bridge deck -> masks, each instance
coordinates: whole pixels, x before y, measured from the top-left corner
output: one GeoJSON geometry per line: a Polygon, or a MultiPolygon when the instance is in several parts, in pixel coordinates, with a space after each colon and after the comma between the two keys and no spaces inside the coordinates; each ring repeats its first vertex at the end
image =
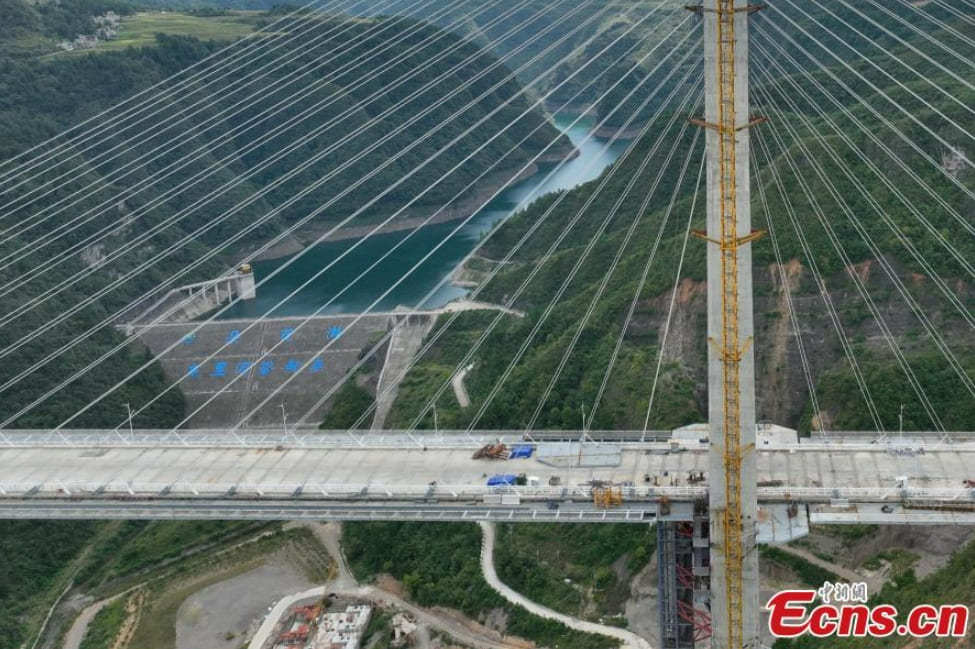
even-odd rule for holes
{"type": "MultiPolygon", "coordinates": [[[[517,488],[524,498],[587,497],[593,479],[624,485],[624,498],[633,501],[657,501],[662,494],[677,500],[692,500],[706,492],[707,455],[703,448],[674,453],[662,444],[601,445],[586,448],[609,454],[590,458],[598,466],[577,466],[577,445],[556,453],[549,448],[546,464],[537,458],[512,460],[473,460],[471,446],[419,447],[289,447],[135,446],[45,446],[17,445],[0,448],[0,497],[11,498],[28,495],[174,495],[289,496],[297,490],[324,499],[355,497],[392,501],[424,498],[471,499],[497,491],[487,486],[487,478],[495,474],[524,474],[538,479],[538,485],[517,488]],[[690,484],[689,475],[704,472],[704,483],[690,484]]],[[[758,452],[760,496],[763,500],[828,501],[837,497],[866,502],[906,498],[958,501],[970,500],[972,491],[962,483],[974,475],[975,444],[930,447],[923,452],[879,446],[861,445],[836,448],[803,444],[758,452]]]]}

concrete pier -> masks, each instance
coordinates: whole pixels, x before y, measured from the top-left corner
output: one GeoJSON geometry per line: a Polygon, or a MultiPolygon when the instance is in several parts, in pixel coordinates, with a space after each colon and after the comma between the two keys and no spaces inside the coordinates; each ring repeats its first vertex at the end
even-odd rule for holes
{"type": "Polygon", "coordinates": [[[741,649],[759,646],[759,588],[758,555],[755,542],[758,510],[756,491],[754,339],[752,290],[751,220],[750,216],[748,26],[750,10],[747,0],[705,0],[701,12],[704,22],[707,168],[708,372],[710,437],[709,488],[711,560],[711,646],[717,649],[741,649]],[[728,528],[727,511],[740,510],[740,533],[728,528]],[[726,448],[726,421],[733,422],[732,440],[737,436],[736,448],[726,448]],[[740,569],[728,565],[728,557],[740,556],[740,569]],[[736,367],[728,358],[739,358],[736,367]],[[735,231],[727,231],[731,222],[735,231]]]}

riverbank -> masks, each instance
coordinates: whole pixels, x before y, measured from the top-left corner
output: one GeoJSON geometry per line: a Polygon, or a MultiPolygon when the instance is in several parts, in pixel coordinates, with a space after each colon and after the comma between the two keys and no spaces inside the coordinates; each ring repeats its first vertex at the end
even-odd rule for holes
{"type": "MultiPolygon", "coordinates": [[[[478,184],[470,196],[450,205],[431,218],[429,212],[437,208],[433,206],[425,206],[408,210],[407,214],[381,226],[375,234],[385,234],[413,230],[426,225],[435,225],[464,219],[476,213],[484,207],[498,191],[525,181],[540,173],[542,167],[576,159],[581,154],[577,147],[572,146],[568,150],[564,147],[558,151],[541,156],[538,161],[524,168],[512,178],[515,169],[509,169],[490,174],[483,182],[478,184]]],[[[312,223],[256,256],[253,261],[260,262],[273,260],[297,254],[306,248],[320,243],[359,239],[370,235],[381,218],[370,224],[345,227],[319,241],[334,225],[334,223],[312,223]]],[[[256,247],[237,251],[234,257],[238,259],[256,249],[256,247]]]]}
{"type": "Polygon", "coordinates": [[[463,280],[476,281],[476,277],[454,277],[459,283],[444,283],[491,229],[544,194],[569,189],[594,179],[620,156],[627,146],[624,141],[608,142],[592,135],[593,120],[586,118],[581,120],[562,115],[554,122],[570,141],[520,173],[514,168],[490,176],[465,198],[427,221],[437,207],[420,207],[380,227],[384,215],[380,211],[364,214],[354,226],[338,231],[308,252],[307,246],[328,233],[329,225],[322,223],[264,253],[253,267],[258,283],[256,300],[233,305],[219,319],[252,318],[268,312],[276,316],[304,316],[315,313],[335,314],[394,309],[399,305],[437,307],[468,294],[463,280]],[[365,236],[375,227],[377,234],[365,236]],[[303,250],[310,254],[292,256],[303,250]]]}
{"type": "MultiPolygon", "coordinates": [[[[640,133],[645,125],[641,123],[624,129],[615,126],[607,125],[594,129],[593,136],[602,139],[609,139],[632,140],[639,136],[640,133]]],[[[566,107],[562,107],[559,111],[559,115],[563,118],[585,116],[595,121],[599,117],[597,107],[592,104],[579,104],[566,107]]],[[[546,111],[552,111],[556,107],[546,105],[546,111]]]]}
{"type": "Polygon", "coordinates": [[[595,130],[594,136],[606,139],[614,138],[624,140],[632,140],[638,137],[646,124],[639,124],[637,125],[631,125],[629,128],[623,129],[611,126],[604,126],[595,130]]]}

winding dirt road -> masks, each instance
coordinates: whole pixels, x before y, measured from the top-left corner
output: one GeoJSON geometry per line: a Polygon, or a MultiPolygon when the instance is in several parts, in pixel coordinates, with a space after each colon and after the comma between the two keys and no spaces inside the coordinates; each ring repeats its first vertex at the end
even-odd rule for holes
{"type": "Polygon", "coordinates": [[[650,642],[630,631],[616,627],[607,626],[568,616],[536,603],[504,584],[497,575],[493,561],[495,538],[495,529],[493,523],[480,522],[483,533],[483,539],[481,555],[481,567],[485,578],[489,585],[510,602],[520,606],[541,617],[558,621],[572,629],[607,636],[621,641],[623,649],[651,649],[650,642]]]}
{"type": "Polygon", "coordinates": [[[393,607],[411,614],[419,623],[447,634],[463,644],[478,649],[525,649],[525,642],[513,640],[509,642],[501,638],[479,632],[457,619],[437,611],[420,607],[384,590],[368,585],[359,585],[349,568],[341,546],[341,523],[328,523],[324,525],[310,524],[310,528],[337,564],[337,577],[325,585],[286,597],[276,603],[265,619],[247,649],[262,649],[273,631],[277,623],[290,607],[302,601],[319,599],[329,592],[344,597],[368,600],[379,606],[393,607]]]}

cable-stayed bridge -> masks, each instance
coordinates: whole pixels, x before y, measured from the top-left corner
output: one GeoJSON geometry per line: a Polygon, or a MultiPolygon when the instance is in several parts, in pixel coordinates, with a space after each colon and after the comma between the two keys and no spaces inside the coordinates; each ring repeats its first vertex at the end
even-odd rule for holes
{"type": "MultiPolygon", "coordinates": [[[[352,437],[344,432],[296,431],[192,431],[175,434],[164,431],[72,431],[60,434],[5,430],[1,436],[4,479],[0,484],[0,515],[18,518],[290,518],[393,520],[503,520],[585,522],[649,522],[686,519],[690,505],[706,496],[707,445],[699,442],[645,441],[597,441],[588,436],[581,442],[568,430],[559,441],[534,441],[520,431],[446,431],[417,434],[393,431],[352,437]],[[473,459],[474,451],[507,438],[512,448],[532,449],[524,459],[473,459]],[[601,485],[619,485],[621,501],[615,508],[598,507],[593,492],[601,485]],[[526,474],[532,484],[487,485],[493,475],[526,474]]],[[[766,541],[782,541],[808,532],[808,523],[975,524],[975,486],[967,485],[975,452],[975,434],[944,441],[913,435],[880,443],[835,434],[829,442],[769,442],[758,455],[758,499],[769,517],[759,535],[766,541]]]]}
{"type": "MultiPolygon", "coordinates": [[[[276,17],[258,37],[236,42],[0,166],[0,269],[7,274],[0,320],[0,516],[19,518],[162,518],[472,520],[658,523],[665,646],[754,647],[758,617],[756,544],[801,537],[811,523],[975,524],[971,438],[950,428],[973,428],[973,223],[971,69],[975,67],[975,4],[967,0],[924,3],[776,2],[764,12],[742,0],[707,0],[690,13],[680,3],[393,1],[376,9],[393,17],[362,21],[360,3],[339,0],[276,17]],[[326,275],[361,243],[336,255],[281,301],[210,345],[184,372],[173,364],[162,381],[158,362],[241,300],[238,296],[149,354],[114,330],[136,306],[175,287],[208,280],[301,240],[300,250],[271,274],[279,273],[349,227],[367,241],[407,218],[419,229],[449,219],[466,200],[484,204],[541,166],[566,164],[565,142],[539,114],[577,107],[581,101],[598,107],[592,134],[609,131],[604,147],[625,139],[631,145],[582,198],[559,192],[516,231],[493,226],[461,263],[477,276],[468,298],[502,302],[475,333],[453,338],[463,312],[443,313],[408,357],[384,366],[375,397],[343,432],[309,429],[391,350],[401,324],[377,327],[349,350],[329,328],[271,384],[253,390],[296,336],[397,253],[397,242],[353,278],[326,275]],[[679,394],[668,366],[683,360],[681,335],[693,316],[681,300],[696,245],[707,249],[701,353],[709,423],[697,439],[649,432],[679,394]],[[755,423],[772,407],[755,393],[755,374],[793,367],[804,395],[812,440],[771,436],[755,423]],[[360,433],[410,376],[428,384],[402,430],[360,433]],[[323,276],[342,283],[341,290],[273,336],[263,329],[296,294],[323,276]],[[442,432],[437,409],[454,384],[502,357],[453,421],[463,429],[442,432]],[[342,366],[296,414],[281,399],[293,382],[315,382],[325,354],[341,352],[342,366]],[[753,258],[766,264],[781,304],[772,315],[755,313],[753,258]],[[600,440],[593,423],[620,402],[641,431],[600,440]],[[247,392],[220,430],[186,430],[236,392],[247,392]],[[411,17],[455,28],[474,23],[494,58],[411,17]],[[525,392],[538,403],[499,431],[484,425],[525,392]],[[861,435],[827,434],[837,410],[863,411],[861,435]],[[550,440],[544,423],[579,406],[581,429],[550,440]],[[609,320],[609,333],[584,381],[574,364],[609,320]],[[543,377],[526,382],[518,368],[554,338],[543,377]],[[499,439],[531,456],[501,461],[472,457],[499,439]],[[210,365],[214,385],[187,406],[178,397],[210,365]],[[830,331],[809,331],[798,302],[816,300],[830,331]],[[247,430],[259,416],[281,407],[281,432],[247,430]],[[663,296],[666,314],[655,328],[640,313],[652,296],[663,296]],[[644,386],[613,383],[633,363],[646,367],[644,386]],[[243,339],[254,343],[230,372],[226,361],[243,339]],[[619,28],[590,41],[587,31],[610,20],[619,28]],[[505,329],[516,308],[528,324],[509,336],[505,329]],[[931,434],[903,433],[906,401],[908,418],[931,434]],[[552,324],[574,299],[573,321],[552,324]],[[841,359],[845,384],[825,358],[841,359]]],[[[475,209],[418,260],[398,269],[366,309],[342,317],[346,328],[368,319],[477,213],[475,209]]],[[[184,305],[174,300],[141,326],[162,328],[184,305]]],[[[419,309],[450,280],[445,277],[410,309],[419,309]]]]}

